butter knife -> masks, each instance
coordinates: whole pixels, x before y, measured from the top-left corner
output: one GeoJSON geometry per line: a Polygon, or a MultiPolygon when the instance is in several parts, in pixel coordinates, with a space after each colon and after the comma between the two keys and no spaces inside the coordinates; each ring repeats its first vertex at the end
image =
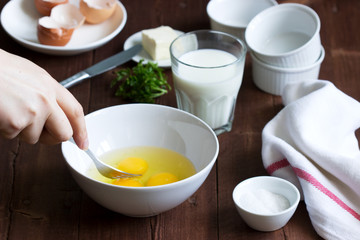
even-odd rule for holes
{"type": "Polygon", "coordinates": [[[138,44],[128,49],[118,53],[106,59],[101,61],[90,67],[64,80],[59,83],[65,87],[65,88],[69,88],[83,81],[84,80],[95,76],[110,70],[128,61],[142,50],[142,44],[138,44]]]}

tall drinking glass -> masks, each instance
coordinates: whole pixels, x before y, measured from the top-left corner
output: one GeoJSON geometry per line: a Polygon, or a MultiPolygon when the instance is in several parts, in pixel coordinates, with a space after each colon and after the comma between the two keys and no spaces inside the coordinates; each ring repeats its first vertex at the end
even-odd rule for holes
{"type": "Polygon", "coordinates": [[[241,40],[231,35],[225,33],[209,30],[200,30],[183,34],[174,40],[170,47],[171,59],[171,65],[173,76],[178,108],[191,113],[205,121],[217,134],[230,131],[232,127],[237,96],[242,82],[246,52],[246,46],[241,40]]]}

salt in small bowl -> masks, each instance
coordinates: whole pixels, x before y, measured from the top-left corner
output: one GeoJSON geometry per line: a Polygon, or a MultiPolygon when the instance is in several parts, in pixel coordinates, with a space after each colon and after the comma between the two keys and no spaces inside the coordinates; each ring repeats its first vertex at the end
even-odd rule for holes
{"type": "Polygon", "coordinates": [[[243,181],[234,188],[233,195],[233,200],[238,212],[247,225],[256,230],[265,232],[277,230],[285,226],[293,215],[300,201],[300,194],[296,186],[288,181],[281,178],[270,176],[258,176],[243,181]]]}

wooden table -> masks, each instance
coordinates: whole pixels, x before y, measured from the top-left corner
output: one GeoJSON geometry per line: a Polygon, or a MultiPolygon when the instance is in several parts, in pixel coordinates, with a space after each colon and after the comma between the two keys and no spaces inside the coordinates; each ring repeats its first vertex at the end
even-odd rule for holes
{"type": "MultiPolygon", "coordinates": [[[[319,239],[312,226],[304,203],[302,201],[294,216],[284,228],[273,232],[265,233],[253,230],[244,223],[236,211],[232,199],[232,190],[241,181],[250,177],[267,174],[262,165],[261,152],[261,133],[264,125],[274,117],[282,108],[281,98],[263,92],[256,88],[252,80],[250,56],[248,56],[243,80],[236,107],[236,114],[232,132],[219,135],[220,150],[217,162],[208,178],[198,191],[180,206],[154,217],[142,218],[131,218],[110,211],[100,206],[84,194],[71,177],[62,156],[60,146],[32,145],[25,144],[15,139],[11,141],[0,139],[0,239],[156,239],[302,239],[319,239]]],[[[206,12],[207,0],[122,0],[128,12],[128,20],[124,29],[118,36],[106,45],[95,50],[74,56],[52,56],[38,53],[24,48],[16,43],[1,29],[0,34],[0,48],[29,59],[44,68],[54,77],[60,81],[123,49],[123,43],[130,35],[143,29],[166,25],[185,32],[193,30],[209,28],[209,22],[206,12]]],[[[340,90],[360,101],[360,0],[304,0],[299,2],[312,7],[319,15],[322,23],[321,36],[326,56],[321,68],[320,78],[332,81],[340,90]]],[[[108,106],[127,103],[113,96],[113,90],[109,88],[110,81],[114,78],[114,72],[108,72],[69,89],[83,106],[86,114],[108,106]]],[[[174,91],[158,99],[156,103],[176,107],[174,91]]],[[[167,68],[166,73],[172,85],[171,71],[167,68]]],[[[129,62],[120,68],[134,66],[135,62],[129,62]]],[[[9,1],[1,0],[1,8],[9,1]]]]}

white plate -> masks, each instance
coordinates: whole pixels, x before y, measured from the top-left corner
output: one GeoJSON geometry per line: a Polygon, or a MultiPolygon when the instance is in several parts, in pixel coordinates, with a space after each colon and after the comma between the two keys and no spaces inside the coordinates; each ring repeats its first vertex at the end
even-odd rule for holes
{"type": "MultiPolygon", "coordinates": [[[[65,46],[52,46],[40,44],[37,38],[37,21],[42,15],[37,12],[33,0],[11,0],[6,4],[1,13],[1,23],[4,29],[15,41],[28,48],[43,53],[55,55],[72,55],[77,54],[94,49],[103,45],[119,34],[124,27],[127,20],[127,13],[125,7],[119,2],[114,14],[107,20],[99,24],[90,25],[86,23],[74,31],[73,35],[69,43],[65,46]]],[[[69,2],[78,6],[80,0],[70,0],[69,2]]]]}
{"type": "MultiPolygon", "coordinates": [[[[157,63],[159,67],[170,67],[171,65],[171,61],[170,59],[166,59],[157,61],[152,60],[151,56],[143,49],[142,49],[139,54],[135,55],[132,59],[134,60],[132,61],[138,62],[142,59],[144,59],[144,62],[142,63],[146,64],[149,60],[150,61],[157,63]]],[[[126,50],[131,47],[140,43],[141,45],[142,40],[142,36],[141,31],[138,32],[132,35],[125,41],[124,46],[124,50],[126,50]]],[[[173,30],[179,35],[183,33],[183,32],[177,30],[173,30]]]]}

